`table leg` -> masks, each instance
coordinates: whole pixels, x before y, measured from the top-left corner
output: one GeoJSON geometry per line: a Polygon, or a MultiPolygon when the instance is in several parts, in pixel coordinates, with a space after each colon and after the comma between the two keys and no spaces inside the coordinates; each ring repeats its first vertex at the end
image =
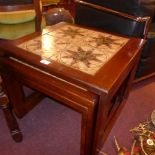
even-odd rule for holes
{"type": "Polygon", "coordinates": [[[0,94],[0,107],[2,108],[6,121],[12,137],[16,142],[18,142],[22,141],[22,134],[20,130],[17,122],[13,114],[12,109],[9,103],[9,101],[6,95],[3,91],[1,87],[0,94]]]}

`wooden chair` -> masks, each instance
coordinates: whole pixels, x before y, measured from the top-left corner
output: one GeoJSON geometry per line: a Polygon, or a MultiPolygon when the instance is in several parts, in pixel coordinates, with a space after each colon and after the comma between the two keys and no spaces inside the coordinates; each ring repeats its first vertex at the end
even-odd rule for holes
{"type": "MultiPolygon", "coordinates": [[[[40,0],[0,0],[0,40],[2,41],[6,41],[11,40],[11,41],[37,31],[41,31],[41,29],[45,24],[42,17],[41,2],[40,0]]],[[[21,118],[33,108],[44,96],[40,93],[35,91],[30,91],[32,92],[27,95],[26,96],[23,89],[23,85],[21,85],[17,88],[18,87],[14,87],[14,94],[18,99],[18,91],[21,91],[23,95],[21,100],[20,98],[18,103],[14,103],[13,105],[11,100],[9,103],[9,99],[8,99],[6,94],[2,88],[2,85],[10,85],[10,83],[2,83],[1,76],[0,78],[0,106],[2,109],[12,136],[13,138],[16,142],[20,142],[22,139],[22,133],[21,133],[16,120],[14,116],[14,112],[18,118],[21,118]]],[[[5,70],[5,69],[0,67],[0,71],[5,70]]],[[[3,80],[3,75],[2,78],[3,80]]]]}
{"type": "Polygon", "coordinates": [[[76,1],[75,16],[75,23],[81,25],[83,25],[96,28],[102,30],[111,32],[124,35],[133,37],[137,37],[146,38],[148,31],[150,23],[150,17],[148,16],[143,17],[130,15],[129,14],[114,10],[110,8],[105,7],[84,1],[78,0],[76,1]]]}
{"type": "Polygon", "coordinates": [[[43,27],[45,26],[45,22],[42,17],[41,3],[40,0],[27,0],[29,1],[24,0],[18,1],[20,0],[15,1],[15,0],[10,1],[8,0],[1,0],[0,3],[0,38],[3,39],[9,39],[13,40],[26,35],[32,33],[36,31],[40,31],[42,26],[43,27]]]}

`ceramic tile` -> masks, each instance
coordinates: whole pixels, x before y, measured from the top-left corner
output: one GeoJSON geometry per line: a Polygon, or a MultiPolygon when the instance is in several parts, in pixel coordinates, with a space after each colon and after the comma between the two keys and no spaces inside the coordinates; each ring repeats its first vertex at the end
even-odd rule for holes
{"type": "Polygon", "coordinates": [[[96,31],[78,27],[74,25],[64,24],[63,24],[57,28],[51,26],[50,28],[45,29],[43,34],[39,37],[37,37],[32,40],[27,41],[19,45],[19,47],[36,54],[41,56],[41,58],[50,61],[56,61],[62,64],[75,69],[79,70],[88,74],[93,75],[110,59],[127,43],[128,39],[126,38],[120,37],[106,33],[98,32],[96,31]]]}

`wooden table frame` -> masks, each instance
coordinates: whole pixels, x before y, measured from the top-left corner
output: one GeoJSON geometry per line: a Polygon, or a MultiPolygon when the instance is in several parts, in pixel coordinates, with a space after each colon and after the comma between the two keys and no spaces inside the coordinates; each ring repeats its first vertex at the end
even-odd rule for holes
{"type": "Polygon", "coordinates": [[[128,43],[111,59],[106,63],[94,78],[88,75],[81,80],[79,74],[84,74],[66,66],[65,67],[55,62],[52,64],[47,66],[38,62],[42,59],[40,57],[31,53],[26,53],[15,45],[34,37],[40,35],[38,32],[13,42],[1,42],[0,49],[0,60],[2,77],[5,89],[8,95],[9,99],[14,111],[19,118],[23,117],[28,111],[33,108],[42,97],[42,93],[55,99],[61,103],[82,114],[81,133],[81,148],[80,155],[97,155],[101,149],[115,121],[127,98],[137,65],[141,50],[145,42],[143,39],[133,38],[129,39],[128,43]],[[29,97],[27,101],[22,89],[23,84],[41,93],[33,95],[33,99],[35,99],[35,104],[33,104],[33,100],[29,97]],[[26,102],[28,106],[24,106],[26,102]]]}

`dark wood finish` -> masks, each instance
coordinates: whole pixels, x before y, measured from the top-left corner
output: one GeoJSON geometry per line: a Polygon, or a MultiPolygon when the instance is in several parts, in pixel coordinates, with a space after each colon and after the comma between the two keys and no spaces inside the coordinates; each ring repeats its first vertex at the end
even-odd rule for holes
{"type": "MultiPolygon", "coordinates": [[[[105,64],[102,67],[97,73],[93,76],[66,66],[54,61],[48,65],[40,64],[41,57],[35,54],[30,53],[16,46],[18,44],[26,40],[32,39],[36,36],[40,36],[39,32],[33,34],[28,36],[21,39],[15,41],[11,43],[1,42],[0,49],[0,60],[2,75],[2,77],[5,83],[5,89],[6,89],[11,102],[15,107],[18,102],[22,102],[22,91],[20,91],[21,85],[26,85],[47,95],[55,99],[61,103],[73,109],[78,112],[82,114],[81,131],[81,150],[80,155],[96,155],[103,145],[105,140],[113,125],[128,96],[131,84],[135,73],[135,69],[139,58],[140,52],[146,40],[135,38],[130,38],[126,45],[105,64]],[[7,85],[7,83],[11,83],[13,81],[17,81],[14,86],[7,85]],[[14,89],[14,87],[18,88],[20,89],[14,89]],[[12,94],[16,94],[16,96],[12,94]]],[[[59,29],[59,26],[55,26],[56,29],[59,29]]]]}
{"type": "Polygon", "coordinates": [[[22,141],[22,134],[20,130],[17,122],[14,116],[11,105],[9,102],[7,95],[5,93],[2,88],[2,84],[0,81],[0,107],[3,111],[6,121],[12,137],[16,142],[18,142],[22,141]]]}
{"type": "Polygon", "coordinates": [[[35,18],[36,22],[36,31],[41,31],[42,15],[42,11],[41,0],[33,0],[34,5],[36,12],[36,20],[35,18]]]}

